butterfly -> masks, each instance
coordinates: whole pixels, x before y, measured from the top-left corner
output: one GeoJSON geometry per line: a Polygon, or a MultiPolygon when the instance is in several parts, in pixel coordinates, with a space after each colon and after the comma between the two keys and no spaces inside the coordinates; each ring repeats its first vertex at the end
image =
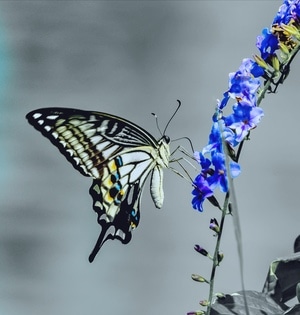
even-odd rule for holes
{"type": "MultiPolygon", "coordinates": [[[[95,246],[89,257],[89,261],[92,262],[104,243],[110,239],[118,239],[124,244],[129,243],[132,237],[132,230],[138,226],[140,218],[140,210],[141,196],[146,179],[150,176],[150,192],[156,208],[161,208],[164,200],[163,184],[163,168],[168,168],[170,155],[169,143],[170,139],[165,133],[166,127],[160,139],[156,140],[153,136],[141,127],[123,118],[105,113],[67,108],[43,108],[32,111],[26,115],[27,121],[53,143],[81,175],[92,177],[93,182],[89,192],[93,199],[93,208],[98,216],[97,220],[101,227],[101,231],[95,246]]],[[[181,104],[178,100],[179,105],[171,120],[181,104]]]]}

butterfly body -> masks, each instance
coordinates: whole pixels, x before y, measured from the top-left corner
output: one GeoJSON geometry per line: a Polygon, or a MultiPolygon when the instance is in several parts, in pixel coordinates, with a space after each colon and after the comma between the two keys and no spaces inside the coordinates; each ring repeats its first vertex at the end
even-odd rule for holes
{"type": "Polygon", "coordinates": [[[144,129],[129,121],[119,117],[105,113],[65,108],[42,108],[29,113],[25,116],[31,124],[54,144],[73,166],[82,174],[93,178],[93,183],[90,189],[90,193],[93,199],[93,207],[98,215],[98,222],[102,227],[101,233],[89,259],[92,262],[104,242],[109,239],[119,239],[123,244],[127,244],[131,238],[131,231],[138,226],[140,217],[140,201],[143,187],[147,178],[151,173],[150,190],[153,201],[157,209],[162,207],[164,197],[162,185],[163,179],[163,169],[168,167],[170,154],[169,147],[169,138],[164,135],[158,141],[144,129]]]}

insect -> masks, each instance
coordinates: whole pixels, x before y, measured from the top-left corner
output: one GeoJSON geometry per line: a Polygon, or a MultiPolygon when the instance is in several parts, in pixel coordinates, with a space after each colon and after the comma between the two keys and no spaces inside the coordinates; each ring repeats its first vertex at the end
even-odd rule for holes
{"type": "Polygon", "coordinates": [[[162,184],[163,180],[163,168],[168,168],[170,153],[169,146],[170,138],[164,134],[169,123],[179,109],[180,101],[178,101],[179,105],[169,121],[160,139],[156,140],[152,135],[139,126],[123,118],[105,113],[67,108],[43,108],[32,111],[26,115],[28,122],[32,125],[54,144],[73,166],[77,170],[82,174],[93,178],[93,182],[89,192],[93,199],[93,208],[98,216],[98,222],[102,228],[96,244],[89,257],[89,261],[92,262],[104,243],[109,239],[119,239],[124,245],[130,242],[132,235],[132,230],[138,226],[140,218],[140,206],[142,191],[147,178],[151,173],[150,191],[155,207],[162,208],[164,196],[162,184]]]}

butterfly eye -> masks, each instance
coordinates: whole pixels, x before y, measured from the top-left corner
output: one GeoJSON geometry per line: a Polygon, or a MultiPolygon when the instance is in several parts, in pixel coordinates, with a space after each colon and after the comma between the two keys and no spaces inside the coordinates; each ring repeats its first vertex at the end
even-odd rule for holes
{"type": "Polygon", "coordinates": [[[170,142],[170,137],[166,135],[164,135],[162,139],[164,139],[164,140],[168,145],[170,142]]]}

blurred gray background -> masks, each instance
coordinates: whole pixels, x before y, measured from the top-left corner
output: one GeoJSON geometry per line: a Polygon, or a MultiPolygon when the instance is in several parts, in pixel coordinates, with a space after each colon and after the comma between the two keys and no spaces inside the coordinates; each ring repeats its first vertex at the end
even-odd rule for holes
{"type": "MultiPolygon", "coordinates": [[[[212,252],[215,240],[208,228],[210,217],[219,218],[220,213],[207,202],[204,213],[199,213],[191,208],[191,186],[170,171],[165,171],[165,203],[162,210],[156,210],[150,198],[147,184],[143,195],[140,227],[134,231],[131,243],[125,246],[117,241],[107,242],[92,265],[87,259],[100,231],[88,192],[92,180],[79,175],[51,143],[29,125],[25,119],[26,113],[36,108],[53,106],[70,107],[108,112],[130,119],[159,137],[151,112],[158,114],[162,128],[175,110],[176,98],[182,101],[182,108],[171,123],[167,133],[173,139],[183,136],[189,136],[199,151],[206,144],[211,126],[211,117],[217,100],[228,87],[228,73],[237,70],[243,58],[250,57],[257,52],[255,45],[256,37],[264,27],[269,27],[282,1],[114,1],[110,2],[90,1],[0,1],[0,118],[1,162],[0,279],[0,313],[5,315],[54,314],[182,314],[198,308],[198,301],[207,297],[209,287],[193,282],[190,278],[191,273],[198,273],[209,278],[211,262],[193,251],[196,242],[212,252]]],[[[299,121],[300,107],[298,95],[299,83],[299,60],[295,59],[289,78],[275,95],[268,95],[262,104],[266,115],[244,148],[241,160],[243,172],[235,182],[237,193],[243,237],[246,288],[261,291],[270,262],[276,257],[290,255],[295,237],[299,234],[299,121]]],[[[230,293],[241,289],[236,248],[231,217],[228,216],[222,246],[225,258],[218,272],[215,290],[230,293]]],[[[193,177],[195,173],[188,167],[193,177]]]]}

